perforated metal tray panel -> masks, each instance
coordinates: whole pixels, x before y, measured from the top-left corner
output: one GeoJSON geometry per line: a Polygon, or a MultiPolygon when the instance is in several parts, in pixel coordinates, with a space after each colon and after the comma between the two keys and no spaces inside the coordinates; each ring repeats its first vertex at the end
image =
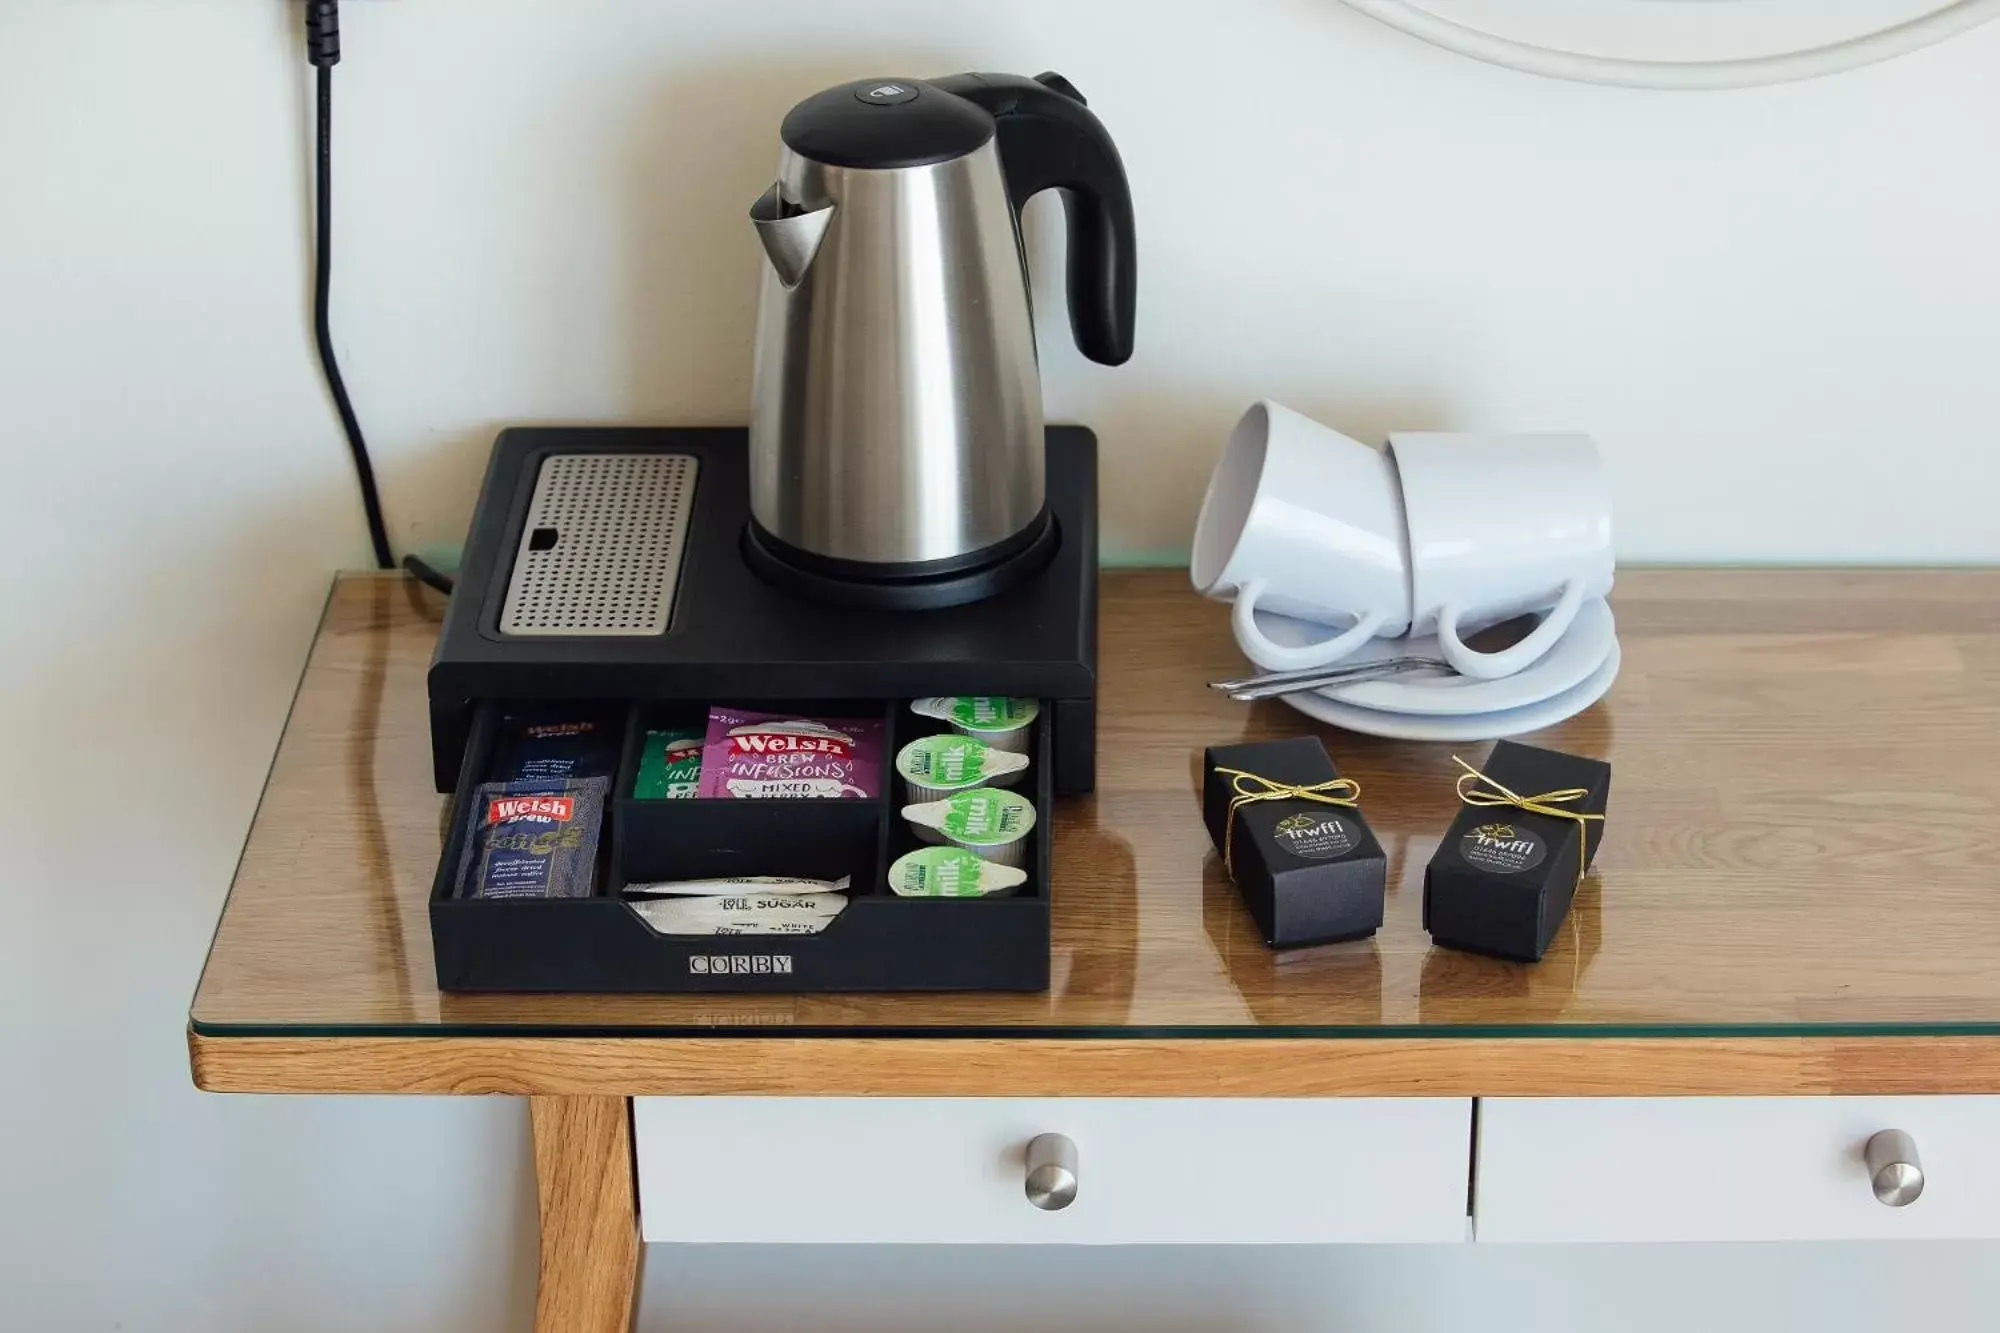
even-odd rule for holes
{"type": "Polygon", "coordinates": [[[517,551],[498,628],[506,635],[594,637],[660,635],[670,626],[699,463],[692,455],[652,453],[551,454],[542,462],[517,551]]]}

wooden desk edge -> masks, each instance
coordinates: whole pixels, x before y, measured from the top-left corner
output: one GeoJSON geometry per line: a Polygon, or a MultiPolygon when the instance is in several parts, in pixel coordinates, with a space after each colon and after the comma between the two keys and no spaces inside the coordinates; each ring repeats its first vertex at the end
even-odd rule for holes
{"type": "Polygon", "coordinates": [[[2000,1093],[2000,1037],[1907,1037],[1187,1039],[831,1038],[739,1037],[215,1037],[189,1030],[190,1059],[196,1086],[211,1092],[395,1094],[893,1096],[923,1097],[1760,1096],[2000,1093]]]}

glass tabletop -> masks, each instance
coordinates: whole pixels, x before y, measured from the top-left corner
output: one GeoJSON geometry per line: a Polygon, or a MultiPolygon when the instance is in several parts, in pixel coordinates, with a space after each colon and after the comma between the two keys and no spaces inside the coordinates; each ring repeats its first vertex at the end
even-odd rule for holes
{"type": "Polygon", "coordinates": [[[441,600],[408,580],[357,574],[337,580],[192,1006],[192,1026],[205,1035],[993,1035],[1082,1037],[1537,1036],[2000,1032],[2000,571],[1622,571],[1614,601],[1624,665],[1606,700],[1529,740],[1613,763],[1611,806],[1598,861],[1546,959],[1529,966],[1435,948],[1420,925],[1424,867],[1455,810],[1453,753],[1478,760],[1486,746],[1380,740],[1322,727],[1281,703],[1231,704],[1203,683],[1242,671],[1223,609],[1194,597],[1177,571],[1107,571],[1102,586],[1098,791],[1055,809],[1052,985],[1046,994],[699,996],[443,994],[435,986],[426,901],[441,844],[447,799],[432,791],[425,681],[441,600]],[[1372,940],[1282,952],[1266,949],[1212,848],[1201,820],[1197,765],[1207,744],[1313,733],[1364,788],[1362,807],[1389,856],[1386,923],[1372,940]]]}

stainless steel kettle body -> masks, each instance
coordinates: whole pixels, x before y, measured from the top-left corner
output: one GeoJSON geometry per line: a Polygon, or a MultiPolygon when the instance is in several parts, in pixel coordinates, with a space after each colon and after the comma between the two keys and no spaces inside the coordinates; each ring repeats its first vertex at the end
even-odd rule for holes
{"type": "Polygon", "coordinates": [[[1045,523],[1043,413],[1030,298],[1017,218],[1022,202],[1043,187],[1070,192],[1072,320],[1085,353],[1113,365],[1129,357],[1133,302],[1131,208],[1116,150],[1072,88],[1007,76],[965,75],[943,81],[873,80],[826,90],[787,116],[778,179],[750,210],[766,256],[759,310],[750,463],[753,535],[785,557],[841,577],[906,579],[978,567],[1019,549],[1045,523]]]}

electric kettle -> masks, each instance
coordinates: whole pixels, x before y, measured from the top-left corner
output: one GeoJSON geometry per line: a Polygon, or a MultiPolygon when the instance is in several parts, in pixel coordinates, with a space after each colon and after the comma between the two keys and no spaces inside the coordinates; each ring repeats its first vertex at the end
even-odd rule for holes
{"type": "Polygon", "coordinates": [[[1136,274],[1131,196],[1116,147],[1079,92],[1058,75],[965,74],[932,80],[872,79],[830,88],[796,105],[784,119],[778,178],[750,209],[766,257],[759,309],[749,465],[752,543],[825,581],[926,580],[992,567],[1049,538],[1044,488],[1044,419],[1019,210],[1030,197],[1052,187],[1066,194],[1069,304],[1075,343],[1094,362],[1120,365],[1132,350],[1136,274]]]}

